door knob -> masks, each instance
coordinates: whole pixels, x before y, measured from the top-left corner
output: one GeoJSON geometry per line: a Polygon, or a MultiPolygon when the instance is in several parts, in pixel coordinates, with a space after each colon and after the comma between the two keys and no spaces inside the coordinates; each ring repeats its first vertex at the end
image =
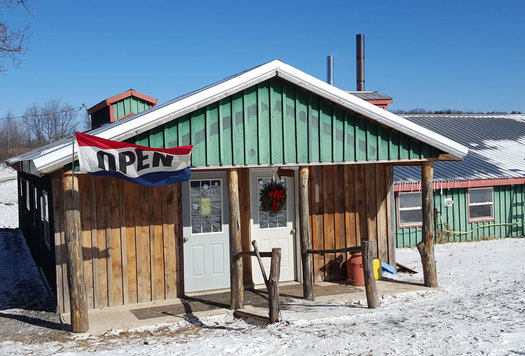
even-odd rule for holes
{"type": "Polygon", "coordinates": [[[183,241],[185,244],[188,240],[188,238],[187,237],[183,237],[183,241]]]}
{"type": "Polygon", "coordinates": [[[296,230],[295,229],[291,229],[290,234],[292,235],[296,233],[296,230]]]}

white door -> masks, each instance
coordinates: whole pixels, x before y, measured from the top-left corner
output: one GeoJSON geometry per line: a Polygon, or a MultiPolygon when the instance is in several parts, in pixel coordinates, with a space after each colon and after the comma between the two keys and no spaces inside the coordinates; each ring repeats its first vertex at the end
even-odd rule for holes
{"type": "Polygon", "coordinates": [[[222,172],[198,173],[192,173],[190,181],[183,183],[183,232],[184,246],[183,250],[184,256],[184,286],[185,292],[190,292],[226,288],[230,286],[229,241],[229,211],[228,207],[226,174],[222,172]]]}
{"type": "MultiPolygon", "coordinates": [[[[280,281],[291,281],[295,280],[294,241],[295,237],[294,222],[294,204],[295,200],[294,193],[294,179],[273,177],[272,171],[261,171],[253,170],[250,175],[251,203],[251,236],[252,240],[256,240],[259,250],[270,252],[272,248],[277,247],[281,248],[281,258],[280,281]],[[261,193],[265,185],[270,183],[273,179],[277,182],[284,183],[286,194],[286,202],[277,213],[263,209],[262,203],[260,199],[261,193]]],[[[256,284],[264,283],[260,267],[256,258],[252,258],[252,266],[253,282],[256,284]]],[[[270,268],[270,258],[262,258],[267,277],[269,276],[270,268]]]]}

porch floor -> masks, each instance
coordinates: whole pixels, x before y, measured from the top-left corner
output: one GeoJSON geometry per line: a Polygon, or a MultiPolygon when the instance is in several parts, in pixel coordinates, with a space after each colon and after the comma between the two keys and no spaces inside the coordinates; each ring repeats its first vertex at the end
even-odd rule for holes
{"type": "MultiPolygon", "coordinates": [[[[179,299],[111,307],[89,311],[90,334],[102,334],[110,330],[125,329],[186,320],[227,313],[229,308],[230,294],[229,289],[207,293],[193,293],[179,299]]],[[[353,286],[344,281],[316,283],[314,287],[315,301],[319,303],[333,303],[365,301],[363,307],[366,307],[366,297],[364,287],[353,286]]],[[[264,285],[251,290],[244,290],[244,300],[246,313],[264,316],[268,316],[268,295],[264,285]]],[[[385,279],[377,281],[379,297],[409,292],[429,290],[421,283],[385,279]]],[[[298,298],[302,298],[302,285],[298,283],[285,283],[279,286],[282,310],[292,309],[298,298]]],[[[63,314],[62,318],[65,323],[69,323],[69,314],[63,314]]],[[[315,303],[310,306],[315,308],[315,303]]]]}

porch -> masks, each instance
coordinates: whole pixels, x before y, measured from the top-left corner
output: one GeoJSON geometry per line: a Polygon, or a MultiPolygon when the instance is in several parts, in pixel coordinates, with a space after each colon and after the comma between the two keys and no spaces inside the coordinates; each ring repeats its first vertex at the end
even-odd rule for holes
{"type": "MultiPolygon", "coordinates": [[[[198,323],[199,319],[216,315],[227,314],[230,310],[230,291],[226,289],[207,293],[192,293],[182,298],[155,302],[151,302],[89,310],[90,333],[96,335],[103,334],[111,330],[125,330],[165,323],[171,323],[184,320],[193,320],[198,323]]],[[[281,299],[280,307],[282,313],[286,315],[285,320],[289,318],[305,318],[305,311],[311,312],[316,309],[328,312],[330,308],[348,308],[350,314],[359,309],[366,309],[366,301],[365,288],[351,285],[343,280],[336,282],[324,282],[316,283],[314,287],[315,303],[302,299],[303,288],[302,284],[294,282],[286,283],[279,286],[281,299]]],[[[401,280],[385,279],[377,281],[378,295],[383,296],[392,296],[404,293],[431,290],[424,286],[420,275],[414,280],[401,280]]],[[[254,290],[244,290],[244,312],[267,317],[268,313],[268,295],[265,286],[257,286],[254,290]]],[[[69,313],[60,315],[63,322],[69,324],[70,318],[69,313]]],[[[254,317],[250,322],[258,322],[254,317]]]]}

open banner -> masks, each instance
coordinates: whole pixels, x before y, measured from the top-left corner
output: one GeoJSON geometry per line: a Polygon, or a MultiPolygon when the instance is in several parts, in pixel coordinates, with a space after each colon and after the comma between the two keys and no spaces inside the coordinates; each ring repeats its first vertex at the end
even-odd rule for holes
{"type": "Polygon", "coordinates": [[[76,132],[78,147],[80,171],[95,175],[117,177],[147,186],[160,186],[180,182],[188,181],[190,177],[191,146],[183,146],[165,149],[148,147],[109,140],[86,134],[76,132]]]}

